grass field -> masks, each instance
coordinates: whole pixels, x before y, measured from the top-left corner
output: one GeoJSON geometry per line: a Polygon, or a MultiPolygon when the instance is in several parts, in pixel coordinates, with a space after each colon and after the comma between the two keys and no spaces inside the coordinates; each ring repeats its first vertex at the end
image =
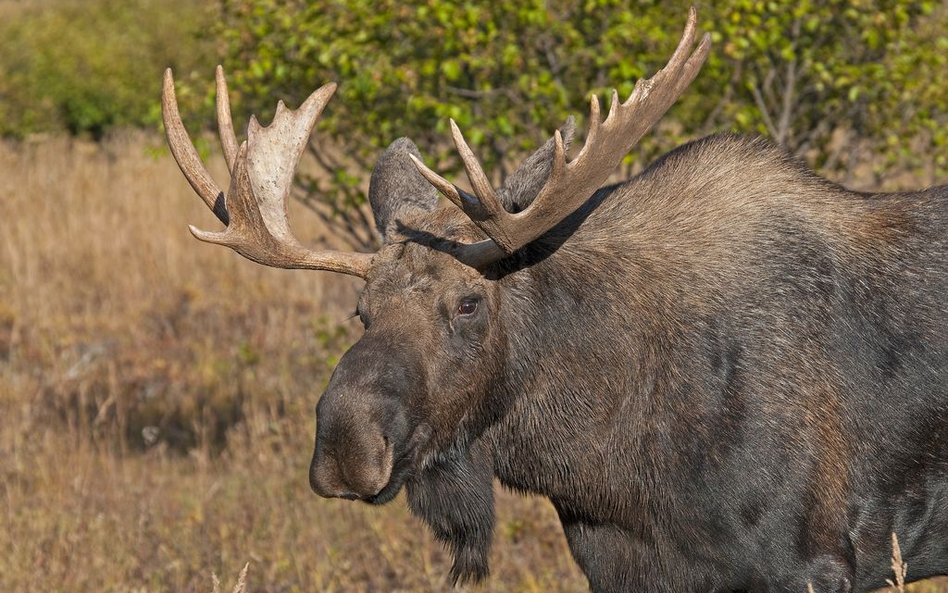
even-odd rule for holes
{"type": "MultiPolygon", "coordinates": [[[[349,319],[357,284],[330,274],[277,271],[256,266],[221,248],[200,244],[187,233],[187,222],[213,229],[216,223],[186,185],[168,155],[149,156],[160,140],[132,135],[97,145],[58,139],[0,147],[0,431],[0,591],[91,592],[212,591],[211,572],[223,575],[225,591],[249,561],[248,591],[329,593],[339,591],[417,592],[447,590],[448,556],[399,500],[384,508],[319,499],[310,493],[306,477],[314,430],[313,408],[335,359],[358,333],[357,324],[349,319]]],[[[553,512],[547,502],[500,493],[491,578],[476,590],[488,592],[586,591],[585,580],[571,561],[553,512]]],[[[310,217],[294,211],[291,217],[303,241],[320,233],[310,217]]],[[[914,587],[917,593],[947,593],[948,585],[929,583],[914,587]]],[[[219,158],[211,169],[225,181],[219,158]]]]}

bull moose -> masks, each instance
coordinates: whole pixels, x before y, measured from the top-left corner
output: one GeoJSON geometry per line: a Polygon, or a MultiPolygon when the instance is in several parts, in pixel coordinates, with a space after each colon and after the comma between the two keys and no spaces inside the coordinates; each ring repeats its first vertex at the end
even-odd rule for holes
{"type": "Polygon", "coordinates": [[[594,592],[731,590],[842,593],[879,587],[889,573],[890,533],[897,533],[913,580],[948,571],[948,185],[910,193],[856,193],[819,177],[769,141],[724,133],[682,145],[626,182],[602,187],[621,160],[689,86],[710,52],[710,37],[697,40],[695,9],[668,64],[621,103],[615,91],[605,119],[594,95],[584,146],[569,159],[572,119],[495,189],[452,120],[453,137],[474,193],[462,190],[424,165],[413,142],[399,138],[384,151],[372,172],[369,198],[384,245],[374,254],[311,250],[299,244],[286,223],[286,201],[301,152],[336,85],[323,85],[294,112],[280,104],[270,127],[250,121],[247,141],[237,146],[222,69],[217,71],[219,132],[232,180],[225,196],[206,172],[179,118],[170,69],[164,77],[163,113],[169,145],[186,179],[227,228],[221,232],[191,231],[200,240],[221,244],[262,265],[336,271],[366,280],[357,305],[365,333],[341,359],[317,405],[316,445],[308,480],[317,494],[383,504],[405,488],[409,506],[453,552],[455,582],[485,578],[494,522],[493,479],[516,491],[546,496],[557,510],[570,548],[594,592]],[[438,207],[438,192],[454,203],[438,207]]]}

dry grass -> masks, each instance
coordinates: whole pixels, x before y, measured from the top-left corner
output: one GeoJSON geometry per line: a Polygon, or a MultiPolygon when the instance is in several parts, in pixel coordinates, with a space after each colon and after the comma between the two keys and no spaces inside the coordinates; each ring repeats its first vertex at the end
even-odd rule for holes
{"type": "Polygon", "coordinates": [[[4,360],[0,405],[7,414],[21,415],[16,425],[29,427],[61,420],[82,436],[123,446],[147,428],[162,441],[181,448],[218,444],[248,398],[262,398],[269,404],[285,404],[317,386],[326,372],[325,348],[337,352],[345,339],[347,313],[334,303],[352,303],[354,283],[325,274],[299,274],[255,266],[229,252],[193,241],[186,228],[187,221],[211,227],[217,223],[192,195],[170,159],[148,157],[141,139],[116,139],[101,151],[94,145],[63,140],[1,147],[0,165],[5,184],[0,201],[0,360],[4,360]]]}
{"type": "MultiPolygon", "coordinates": [[[[350,339],[348,317],[357,284],[328,274],[287,272],[258,267],[222,249],[197,243],[185,229],[189,221],[213,228],[215,222],[187,186],[168,156],[148,157],[143,138],[117,138],[103,147],[57,139],[31,144],[0,146],[0,468],[0,591],[209,591],[211,572],[232,576],[249,560],[252,565],[247,591],[445,591],[450,558],[399,500],[384,509],[314,497],[305,482],[314,428],[313,408],[335,358],[350,339]]],[[[492,578],[483,591],[583,590],[584,580],[570,560],[553,512],[547,504],[502,494],[492,578]]],[[[295,212],[296,228],[303,239],[319,233],[305,212],[295,212]]],[[[220,161],[213,161],[213,171],[224,181],[220,161]]]]}
{"type": "MultiPolygon", "coordinates": [[[[444,591],[450,559],[400,501],[382,509],[316,498],[305,483],[314,427],[312,410],[336,356],[356,331],[347,319],[356,284],[327,274],[277,271],[255,266],[220,248],[199,244],[185,231],[188,221],[212,228],[213,220],[186,185],[168,156],[148,157],[149,139],[117,138],[102,147],[57,139],[0,148],[0,450],[0,591],[209,591],[212,573],[234,575],[250,561],[247,592],[444,591]]],[[[492,577],[480,592],[585,591],[585,581],[569,557],[555,515],[547,503],[500,493],[492,577]]],[[[292,217],[302,238],[317,236],[320,231],[302,211],[292,217]]],[[[948,587],[929,583],[913,592],[947,593],[948,587]]],[[[221,163],[215,159],[213,169],[222,181],[221,163]]]]}

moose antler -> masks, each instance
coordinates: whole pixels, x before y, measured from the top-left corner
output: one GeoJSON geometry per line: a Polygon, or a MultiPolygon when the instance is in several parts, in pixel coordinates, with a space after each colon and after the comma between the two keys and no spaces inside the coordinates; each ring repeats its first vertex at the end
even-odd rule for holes
{"type": "Polygon", "coordinates": [[[710,36],[705,34],[697,48],[692,52],[696,35],[697,12],[692,6],[682,38],[667,65],[651,78],[638,80],[629,98],[621,104],[617,92],[613,90],[610,110],[604,121],[600,120],[599,99],[594,94],[590,107],[590,126],[584,146],[575,158],[567,163],[563,139],[557,130],[554,135],[555,148],[551,172],[547,181],[529,207],[518,213],[507,212],[499,201],[492,186],[455,122],[451,120],[452,135],[475,195],[468,194],[430,169],[412,155],[413,161],[423,176],[444,195],[465,212],[468,217],[491,239],[462,247],[458,254],[459,259],[477,267],[484,265],[510,254],[538,238],[585,203],[606,180],[641,137],[660,119],[694,79],[707,57],[710,49],[710,36]]]}
{"type": "Polygon", "coordinates": [[[249,259],[265,266],[327,270],[366,278],[372,254],[330,251],[315,251],[302,246],[289,229],[286,212],[286,204],[297,165],[315,124],[337,87],[332,82],[317,90],[296,110],[290,110],[280,101],[271,125],[262,128],[253,116],[248,126],[247,141],[238,147],[232,123],[227,88],[222,68],[218,66],[216,71],[217,91],[217,115],[221,142],[231,177],[230,187],[225,197],[203,166],[180,118],[171,70],[165,72],[162,97],[162,114],[169,147],[182,172],[194,190],[227,228],[221,232],[209,232],[190,227],[192,234],[200,240],[227,246],[249,259]]]}

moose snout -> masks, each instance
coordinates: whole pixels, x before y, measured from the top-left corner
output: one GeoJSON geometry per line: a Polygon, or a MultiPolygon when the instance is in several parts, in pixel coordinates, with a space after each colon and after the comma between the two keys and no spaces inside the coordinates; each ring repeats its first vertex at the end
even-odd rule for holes
{"type": "Polygon", "coordinates": [[[388,484],[392,473],[394,458],[392,444],[380,433],[365,434],[362,430],[363,434],[339,435],[349,438],[332,439],[336,442],[322,442],[318,437],[309,476],[311,489],[320,496],[328,498],[367,499],[376,495],[388,484]]]}
{"type": "Polygon", "coordinates": [[[388,337],[369,332],[342,357],[316,407],[317,424],[315,448],[309,474],[310,487],[320,496],[365,500],[369,502],[388,500],[400,487],[399,479],[404,478],[406,453],[412,431],[408,404],[409,394],[418,389],[419,366],[403,356],[391,356],[388,337]]]}

